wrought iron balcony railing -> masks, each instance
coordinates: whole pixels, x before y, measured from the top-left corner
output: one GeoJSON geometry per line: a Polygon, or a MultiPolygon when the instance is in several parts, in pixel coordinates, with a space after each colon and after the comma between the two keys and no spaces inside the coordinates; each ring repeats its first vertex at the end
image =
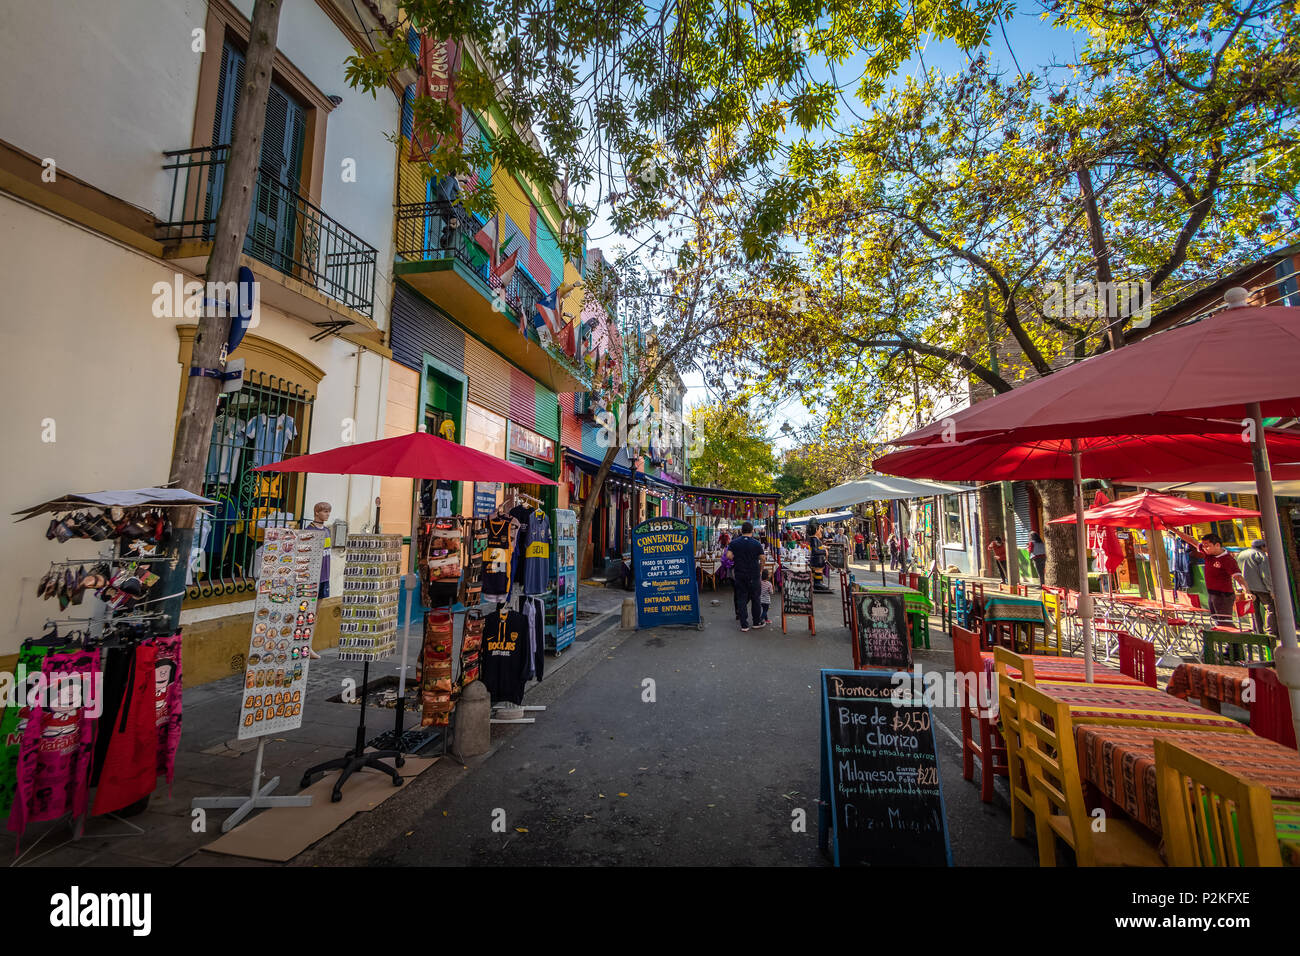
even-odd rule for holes
{"type": "MultiPolygon", "coordinates": [[[[243,252],[307,284],[340,304],[372,318],[378,251],[328,216],[317,206],[266,170],[259,170],[254,188],[253,204],[243,252]]],[[[230,146],[167,151],[163,169],[171,174],[170,205],[166,221],[160,224],[158,239],[166,245],[192,241],[213,241],[230,146]]]]}
{"type": "MultiPolygon", "coordinates": [[[[496,287],[490,275],[488,255],[474,239],[479,227],[472,216],[462,207],[446,202],[430,202],[398,205],[397,210],[397,256],[409,261],[455,259],[479,277],[491,289],[496,287]]],[[[504,288],[504,298],[518,319],[528,322],[531,328],[536,313],[535,306],[547,296],[522,269],[517,269],[504,288]]]]}

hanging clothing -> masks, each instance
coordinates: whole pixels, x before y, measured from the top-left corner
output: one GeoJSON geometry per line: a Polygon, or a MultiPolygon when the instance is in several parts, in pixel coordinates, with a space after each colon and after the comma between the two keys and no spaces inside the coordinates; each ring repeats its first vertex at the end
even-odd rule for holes
{"type": "Polygon", "coordinates": [[[108,686],[110,671],[116,671],[124,693],[111,719],[106,709],[101,719],[96,750],[103,744],[105,752],[91,813],[98,816],[122,809],[143,799],[155,789],[157,774],[157,737],[154,694],[156,648],[146,641],[132,648],[110,648],[111,661],[105,672],[105,686],[108,686]]]}
{"type": "Polygon", "coordinates": [[[29,823],[56,819],[69,813],[76,818],[84,816],[87,810],[96,721],[90,717],[86,689],[99,687],[99,652],[77,652],[48,654],[42,663],[42,672],[46,678],[46,692],[32,709],[23,734],[17,769],[17,787],[7,826],[11,832],[21,834],[29,823]],[[50,676],[59,675],[58,687],[50,688],[50,676]]]}
{"type": "Polygon", "coordinates": [[[545,618],[546,612],[545,598],[540,597],[524,597],[523,609],[528,622],[529,644],[529,657],[528,678],[542,681],[545,661],[544,646],[545,618]]]}
{"type": "Polygon", "coordinates": [[[536,595],[548,592],[550,585],[551,557],[551,529],[549,519],[545,512],[536,509],[530,513],[528,520],[528,541],[525,551],[523,573],[524,595],[536,595]]]}
{"type": "Polygon", "coordinates": [[[279,461],[284,457],[285,449],[297,435],[297,428],[293,417],[287,414],[282,414],[273,417],[263,413],[248,421],[244,434],[253,443],[252,458],[252,466],[257,467],[279,461]]]}
{"type": "Polygon", "coordinates": [[[223,412],[217,415],[214,421],[211,446],[205,468],[205,481],[229,484],[233,475],[238,476],[241,451],[246,442],[247,423],[223,412]]]}
{"type": "Polygon", "coordinates": [[[524,615],[516,611],[492,614],[486,621],[481,662],[481,677],[489,692],[492,702],[503,701],[521,704],[527,677],[529,641],[528,622],[524,615]]]}
{"type": "Polygon", "coordinates": [[[156,736],[156,774],[164,776],[169,786],[173,783],[175,758],[181,737],[183,685],[182,656],[182,635],[178,633],[172,636],[155,638],[151,643],[155,646],[154,681],[152,690],[156,736]]]}
{"type": "Polygon", "coordinates": [[[522,584],[524,580],[524,564],[525,554],[530,541],[529,535],[531,508],[525,505],[520,505],[510,510],[509,515],[518,524],[512,560],[512,579],[514,584],[522,584]]]}
{"type": "Polygon", "coordinates": [[[29,701],[29,692],[37,682],[42,670],[42,661],[52,651],[49,646],[33,645],[20,649],[15,674],[15,683],[10,704],[0,714],[0,816],[6,815],[11,807],[16,791],[18,759],[24,732],[32,711],[29,701]]]}
{"type": "Polygon", "coordinates": [[[1192,586],[1192,562],[1193,548],[1186,542],[1171,535],[1167,538],[1173,542],[1173,556],[1171,562],[1175,590],[1184,591],[1190,590],[1192,586]]]}
{"type": "Polygon", "coordinates": [[[487,544],[483,554],[482,594],[486,596],[501,596],[509,594],[512,582],[513,557],[512,546],[512,521],[508,518],[490,518],[487,522],[487,544]]]}
{"type": "Polygon", "coordinates": [[[435,485],[434,500],[434,517],[448,517],[452,516],[453,486],[450,481],[438,480],[435,485]]]}

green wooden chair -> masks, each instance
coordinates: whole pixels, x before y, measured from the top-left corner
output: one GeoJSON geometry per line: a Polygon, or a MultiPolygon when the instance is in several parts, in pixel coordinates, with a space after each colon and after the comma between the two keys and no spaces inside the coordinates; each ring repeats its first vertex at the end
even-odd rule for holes
{"type": "Polygon", "coordinates": [[[1256,634],[1247,632],[1216,629],[1203,630],[1203,662],[1212,665],[1229,665],[1251,661],[1273,661],[1273,638],[1269,635],[1256,634]]]}

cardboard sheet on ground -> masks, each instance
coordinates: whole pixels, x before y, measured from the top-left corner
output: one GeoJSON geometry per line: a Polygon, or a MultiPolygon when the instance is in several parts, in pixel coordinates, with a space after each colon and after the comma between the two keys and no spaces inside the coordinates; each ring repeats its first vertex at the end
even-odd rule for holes
{"type": "MultiPolygon", "coordinates": [[[[343,799],[337,803],[330,802],[330,793],[338,776],[336,771],[328,774],[300,793],[314,797],[311,807],[287,807],[264,810],[229,833],[202,848],[206,851],[228,855],[279,862],[286,862],[338,828],[356,813],[369,811],[407,786],[395,787],[388,776],[374,771],[362,771],[352,776],[343,788],[343,799]]],[[[407,757],[400,771],[404,779],[410,780],[434,764],[439,758],[407,757]]],[[[218,829],[221,811],[210,811],[210,826],[218,829]]],[[[288,794],[289,790],[281,790],[277,793],[288,794]]]]}

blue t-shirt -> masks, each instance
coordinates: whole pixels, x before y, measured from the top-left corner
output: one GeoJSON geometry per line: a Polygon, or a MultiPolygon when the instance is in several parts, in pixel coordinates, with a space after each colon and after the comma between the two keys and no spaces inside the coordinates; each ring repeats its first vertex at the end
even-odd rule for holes
{"type": "Polygon", "coordinates": [[[733,556],[735,564],[735,574],[739,578],[758,580],[760,576],[763,547],[754,537],[743,535],[732,540],[728,547],[733,556]]]}

